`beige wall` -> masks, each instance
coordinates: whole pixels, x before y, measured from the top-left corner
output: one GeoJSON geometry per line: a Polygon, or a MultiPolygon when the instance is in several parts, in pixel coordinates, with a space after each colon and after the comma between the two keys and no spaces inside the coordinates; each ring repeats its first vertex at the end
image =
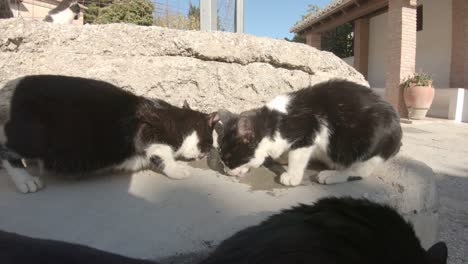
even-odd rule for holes
{"type": "Polygon", "coordinates": [[[371,87],[376,87],[381,88],[385,87],[386,60],[387,42],[387,36],[386,32],[387,26],[387,13],[385,13],[374,17],[370,19],[369,32],[369,50],[368,73],[368,80],[371,87]]]}
{"type": "Polygon", "coordinates": [[[344,58],[341,59],[351,66],[354,66],[354,56],[350,57],[344,58]]]}
{"type": "Polygon", "coordinates": [[[450,87],[451,47],[452,49],[452,0],[419,0],[423,5],[423,30],[417,33],[416,71],[421,70],[430,73],[434,79],[434,84],[436,88],[445,88],[450,87]]]}
{"type": "MultiPolygon", "coordinates": [[[[452,22],[451,17],[452,11],[451,6],[452,0],[419,0],[424,6],[424,11],[423,30],[417,33],[416,71],[422,70],[433,75],[435,86],[441,88],[449,88],[451,48],[452,33],[452,22]]],[[[369,62],[368,81],[372,87],[385,87],[385,74],[386,68],[385,64],[387,47],[387,13],[370,18],[369,57],[369,62]]]]}

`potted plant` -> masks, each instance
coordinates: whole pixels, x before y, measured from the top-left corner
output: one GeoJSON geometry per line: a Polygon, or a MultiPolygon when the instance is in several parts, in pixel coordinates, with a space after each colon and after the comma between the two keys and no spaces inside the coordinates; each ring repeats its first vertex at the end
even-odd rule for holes
{"type": "Polygon", "coordinates": [[[411,119],[424,119],[433,101],[435,93],[432,77],[426,73],[420,72],[408,77],[403,83],[404,95],[404,101],[407,107],[408,111],[408,117],[411,119]]]}

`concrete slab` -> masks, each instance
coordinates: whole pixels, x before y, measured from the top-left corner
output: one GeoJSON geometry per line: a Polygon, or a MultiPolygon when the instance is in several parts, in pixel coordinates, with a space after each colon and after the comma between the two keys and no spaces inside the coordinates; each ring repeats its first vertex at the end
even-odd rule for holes
{"type": "Polygon", "coordinates": [[[436,181],[440,198],[440,211],[439,239],[446,241],[449,249],[449,264],[468,264],[468,164],[467,160],[468,154],[468,123],[457,123],[446,120],[441,122],[416,122],[410,125],[402,124],[404,133],[402,149],[400,153],[425,162],[436,172],[436,181]]]}
{"type": "Polygon", "coordinates": [[[174,263],[191,263],[233,233],[245,227],[258,223],[273,213],[299,203],[310,203],[321,197],[350,195],[356,197],[366,197],[373,200],[392,204],[414,222],[419,236],[425,245],[432,243],[435,238],[437,222],[437,198],[432,170],[424,164],[405,157],[398,157],[376,172],[374,176],[365,180],[330,186],[326,186],[313,182],[315,172],[311,170],[301,186],[287,188],[275,182],[275,173],[265,168],[260,168],[242,180],[221,175],[206,169],[206,165],[200,162],[194,165],[203,168],[194,168],[195,175],[189,179],[176,181],[149,171],[144,171],[130,175],[120,174],[106,175],[78,181],[68,181],[52,176],[46,177],[46,188],[39,192],[25,195],[17,192],[4,170],[0,170],[0,229],[40,238],[48,238],[84,244],[108,251],[135,257],[170,261],[174,263]]]}

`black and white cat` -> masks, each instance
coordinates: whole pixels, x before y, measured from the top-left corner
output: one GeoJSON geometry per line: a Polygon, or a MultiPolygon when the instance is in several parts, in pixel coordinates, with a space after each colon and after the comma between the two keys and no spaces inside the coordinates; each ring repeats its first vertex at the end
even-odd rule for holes
{"type": "Polygon", "coordinates": [[[203,157],[212,147],[212,130],[217,117],[217,113],[207,114],[192,110],[187,106],[179,108],[157,99],[150,99],[132,94],[103,81],[74,77],[47,75],[36,75],[23,77],[9,82],[0,92],[0,152],[4,167],[20,191],[24,193],[37,191],[43,186],[40,178],[31,176],[25,169],[24,160],[39,160],[45,169],[67,175],[79,175],[104,169],[115,169],[135,171],[147,168],[162,172],[170,178],[178,179],[189,177],[191,167],[176,159],[197,159],[203,157]]]}
{"type": "Polygon", "coordinates": [[[63,0],[58,6],[48,12],[48,14],[44,19],[44,21],[59,24],[70,24],[75,20],[79,19],[80,9],[81,9],[77,0],[63,0]]]}
{"type": "MultiPolygon", "coordinates": [[[[422,247],[411,225],[407,222],[392,208],[365,200],[346,198],[325,198],[312,205],[301,205],[272,216],[261,224],[244,229],[225,240],[204,260],[199,264],[307,264],[311,263],[330,264],[391,264],[400,263],[423,264],[447,264],[447,248],[444,242],[439,242],[426,251],[422,247]]],[[[65,263],[82,264],[137,264],[151,264],[152,262],[129,258],[80,245],[57,241],[32,238],[0,231],[0,264],[23,264],[36,263],[59,264],[65,263]]]]}
{"type": "Polygon", "coordinates": [[[244,229],[222,242],[212,254],[199,264],[246,264],[250,263],[265,264],[304,264],[308,263],[333,264],[391,264],[400,263],[423,264],[447,264],[447,248],[444,242],[440,242],[434,245],[427,251],[423,249],[413,229],[412,225],[407,222],[393,209],[388,206],[377,204],[364,199],[340,198],[325,198],[312,205],[301,205],[272,216],[261,224],[244,229]]]}
{"type": "Polygon", "coordinates": [[[377,166],[396,154],[400,149],[402,134],[398,115],[389,103],[382,99],[368,88],[352,82],[341,80],[333,80],[287,94],[278,96],[263,107],[236,115],[223,122],[223,128],[220,132],[218,142],[221,160],[224,164],[226,173],[235,176],[242,176],[252,168],[256,168],[262,165],[267,157],[275,159],[288,152],[288,169],[280,177],[280,182],[285,185],[295,186],[300,184],[309,161],[317,158],[331,169],[322,171],[318,175],[318,181],[323,184],[332,184],[344,182],[359,177],[368,177],[377,166]]]}

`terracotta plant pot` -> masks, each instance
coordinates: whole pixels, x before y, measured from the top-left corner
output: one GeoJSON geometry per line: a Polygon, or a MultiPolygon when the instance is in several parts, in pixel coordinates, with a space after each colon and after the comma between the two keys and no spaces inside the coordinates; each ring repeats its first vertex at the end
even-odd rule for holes
{"type": "Polygon", "coordinates": [[[435,93],[434,87],[430,86],[420,86],[412,85],[409,87],[404,88],[404,100],[408,110],[408,117],[411,119],[421,119],[425,118],[428,111],[433,101],[435,93]]]}

